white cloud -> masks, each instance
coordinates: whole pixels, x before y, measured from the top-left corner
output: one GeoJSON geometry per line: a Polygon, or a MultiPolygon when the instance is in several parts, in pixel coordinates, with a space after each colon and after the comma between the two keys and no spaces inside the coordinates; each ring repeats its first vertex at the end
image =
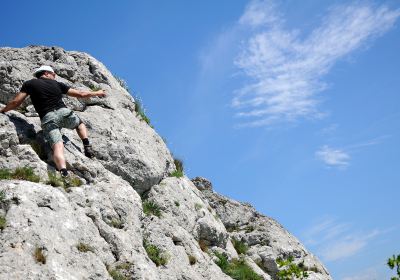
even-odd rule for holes
{"type": "Polygon", "coordinates": [[[373,268],[371,268],[360,272],[356,274],[351,276],[347,276],[341,279],[344,280],[374,280],[383,279],[387,277],[380,277],[378,274],[378,273],[377,269],[373,268]]]}
{"type": "Polygon", "coordinates": [[[256,1],[251,2],[240,19],[238,24],[244,28],[249,28],[250,38],[246,41],[242,50],[235,60],[236,66],[249,78],[249,82],[243,87],[236,91],[231,105],[238,110],[237,116],[242,117],[244,125],[253,126],[263,126],[285,121],[295,121],[302,118],[319,118],[323,115],[318,108],[320,101],[317,95],[327,87],[323,78],[337,61],[362,46],[367,41],[384,33],[390,29],[400,15],[400,10],[391,10],[385,6],[374,6],[370,4],[354,4],[332,8],[319,27],[314,29],[308,36],[303,38],[298,31],[284,29],[284,18],[279,13],[273,1],[256,1]]]}
{"type": "Polygon", "coordinates": [[[330,146],[324,145],[326,146],[321,147],[315,154],[317,158],[323,161],[326,165],[334,167],[345,167],[349,164],[350,156],[349,154],[342,150],[329,147],[330,146]]]}
{"type": "Polygon", "coordinates": [[[383,231],[377,229],[366,232],[361,232],[353,231],[351,225],[346,223],[338,223],[334,220],[329,218],[312,226],[302,234],[306,244],[315,248],[316,252],[326,261],[334,261],[344,259],[352,256],[363,250],[368,244],[371,241],[379,235],[383,233],[383,231]]]}

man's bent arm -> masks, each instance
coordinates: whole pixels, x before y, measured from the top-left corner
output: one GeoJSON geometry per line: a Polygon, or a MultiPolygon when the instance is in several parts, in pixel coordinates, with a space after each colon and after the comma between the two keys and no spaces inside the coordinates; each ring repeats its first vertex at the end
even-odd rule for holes
{"type": "Polygon", "coordinates": [[[86,91],[78,90],[70,88],[67,93],[68,96],[70,96],[78,98],[87,98],[97,96],[101,97],[105,97],[106,95],[105,91],[104,90],[92,91],[86,91]]]}
{"type": "Polygon", "coordinates": [[[4,113],[14,109],[20,106],[23,102],[27,96],[27,93],[23,92],[19,92],[14,98],[14,99],[9,102],[4,108],[0,110],[0,113],[4,113]]]}

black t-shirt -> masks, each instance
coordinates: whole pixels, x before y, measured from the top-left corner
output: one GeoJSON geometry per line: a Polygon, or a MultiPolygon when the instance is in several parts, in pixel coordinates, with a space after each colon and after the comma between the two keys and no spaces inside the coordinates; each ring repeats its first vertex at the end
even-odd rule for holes
{"type": "Polygon", "coordinates": [[[30,95],[33,105],[35,109],[39,115],[41,119],[49,112],[57,109],[66,107],[62,99],[62,95],[67,93],[70,87],[62,83],[58,82],[54,80],[43,78],[33,79],[25,82],[22,86],[20,92],[24,92],[30,95]]]}

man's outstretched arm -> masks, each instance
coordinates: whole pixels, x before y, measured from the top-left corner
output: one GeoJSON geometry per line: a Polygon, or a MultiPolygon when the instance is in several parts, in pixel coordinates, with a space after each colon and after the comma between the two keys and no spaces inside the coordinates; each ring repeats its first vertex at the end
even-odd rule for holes
{"type": "Polygon", "coordinates": [[[27,93],[23,92],[19,92],[14,98],[14,99],[9,102],[4,108],[0,110],[0,113],[4,113],[14,109],[20,106],[23,102],[27,96],[27,93]]]}
{"type": "Polygon", "coordinates": [[[86,98],[98,96],[101,97],[105,97],[106,95],[105,91],[104,90],[92,91],[88,91],[78,90],[70,88],[67,93],[68,96],[70,96],[78,98],[86,98]]]}

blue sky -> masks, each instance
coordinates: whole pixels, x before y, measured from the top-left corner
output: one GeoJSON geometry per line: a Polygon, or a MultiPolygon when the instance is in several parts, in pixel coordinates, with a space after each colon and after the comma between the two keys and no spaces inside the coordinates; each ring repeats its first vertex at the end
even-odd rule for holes
{"type": "Polygon", "coordinates": [[[243,1],[75,1],[64,3],[52,1],[8,1],[1,4],[0,46],[21,47],[29,45],[55,45],[70,50],[86,51],[101,61],[113,72],[126,80],[132,90],[141,98],[158,133],[165,138],[174,154],[184,160],[186,172],[189,177],[202,176],[209,178],[217,191],[238,200],[250,202],[261,212],[277,219],[325,263],[335,279],[352,280],[389,279],[390,273],[385,264],[387,257],[400,252],[400,224],[398,216],[398,203],[400,195],[400,127],[399,94],[400,4],[397,0],[377,1],[297,1],[293,0],[243,1]]]}

